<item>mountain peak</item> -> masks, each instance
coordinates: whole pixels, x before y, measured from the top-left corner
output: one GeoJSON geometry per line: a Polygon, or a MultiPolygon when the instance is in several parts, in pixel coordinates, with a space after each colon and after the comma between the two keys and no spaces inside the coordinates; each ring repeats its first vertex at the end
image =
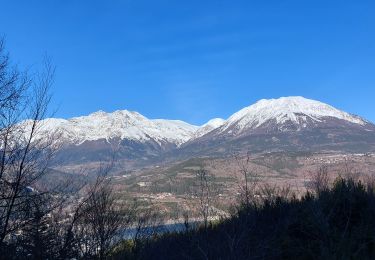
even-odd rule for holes
{"type": "Polygon", "coordinates": [[[202,126],[195,126],[179,120],[149,119],[136,112],[125,110],[119,110],[109,113],[102,111],[98,111],[89,115],[67,119],[51,118],[43,120],[40,134],[59,133],[59,141],[65,150],[61,152],[60,161],[65,159],[89,162],[103,159],[115,147],[119,157],[134,162],[139,159],[140,165],[146,164],[161,155],[168,151],[172,157],[196,154],[205,156],[207,154],[224,154],[233,149],[258,151],[276,151],[286,149],[290,150],[335,149],[342,151],[356,147],[361,151],[372,151],[375,146],[375,126],[357,116],[344,112],[324,103],[298,96],[273,99],[263,99],[250,106],[246,107],[234,114],[227,120],[219,118],[212,119],[202,126]],[[176,148],[180,149],[181,155],[177,154],[176,148]]]}
{"type": "MultiPolygon", "coordinates": [[[[90,117],[105,117],[122,116],[137,116],[135,117],[141,116],[138,112],[134,111],[124,110],[118,110],[111,112],[106,112],[102,110],[98,110],[98,111],[92,113],[87,116],[90,117]]],[[[88,117],[86,116],[81,116],[84,117],[88,117]]]]}
{"type": "Polygon", "coordinates": [[[215,118],[208,121],[208,122],[203,125],[195,132],[194,137],[195,138],[201,137],[202,136],[222,126],[225,122],[225,120],[221,118],[215,118]]]}
{"type": "Polygon", "coordinates": [[[172,144],[179,145],[185,142],[191,138],[198,127],[178,120],[155,120],[149,119],[137,112],[125,110],[119,110],[109,113],[100,110],[85,116],[75,117],[68,119],[51,118],[45,119],[42,123],[43,127],[42,131],[49,132],[58,132],[62,134],[62,138],[66,144],[73,144],[80,145],[86,141],[109,140],[125,139],[143,143],[150,142],[154,142],[160,145],[165,144],[172,144]]]}
{"type": "Polygon", "coordinates": [[[106,112],[102,110],[97,110],[99,111],[94,112],[88,115],[91,116],[102,116],[107,115],[107,112],[106,112]]]}
{"type": "Polygon", "coordinates": [[[217,127],[221,126],[225,121],[225,119],[219,118],[215,118],[208,121],[208,122],[201,126],[202,127],[208,126],[217,127]]]}
{"type": "Polygon", "coordinates": [[[282,125],[286,123],[291,123],[295,125],[299,128],[304,128],[308,122],[313,122],[317,123],[329,118],[333,118],[346,121],[354,124],[367,125],[366,121],[358,117],[342,111],[319,101],[309,99],[299,96],[293,96],[289,97],[283,97],[275,99],[263,99],[250,106],[245,108],[234,114],[229,118],[222,128],[222,132],[235,126],[237,130],[258,128],[268,122],[272,121],[278,125],[282,125]]]}
{"type": "Polygon", "coordinates": [[[160,145],[167,143],[179,146],[186,142],[202,137],[211,132],[215,134],[226,133],[233,135],[246,133],[246,129],[252,131],[259,128],[262,132],[277,131],[299,130],[310,127],[340,125],[344,127],[350,124],[367,128],[373,129],[373,126],[361,118],[342,111],[324,103],[299,96],[293,96],[274,99],[263,99],[250,106],[246,107],[234,114],[227,120],[216,118],[199,127],[179,120],[149,119],[135,111],[119,110],[109,113],[100,110],[89,115],[67,119],[52,118],[44,120],[44,131],[60,131],[67,143],[80,144],[86,141],[127,139],[144,143],[149,142],[154,142],[160,145]]]}

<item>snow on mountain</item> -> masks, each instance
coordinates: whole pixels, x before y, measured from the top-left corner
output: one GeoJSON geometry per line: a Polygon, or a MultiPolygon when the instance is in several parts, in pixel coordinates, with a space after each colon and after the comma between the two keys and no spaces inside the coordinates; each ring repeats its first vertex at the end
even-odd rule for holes
{"type": "Polygon", "coordinates": [[[124,110],[120,110],[112,113],[108,113],[101,111],[96,112],[86,116],[76,117],[69,119],[61,119],[51,118],[43,120],[42,125],[41,133],[58,132],[63,140],[77,145],[87,141],[92,141],[102,139],[109,140],[118,138],[139,141],[141,142],[154,141],[160,144],[165,143],[172,143],[178,146],[190,139],[199,127],[177,120],[167,120],[159,119],[151,120],[136,112],[124,110]]]}
{"type": "Polygon", "coordinates": [[[219,128],[221,126],[225,123],[225,120],[221,118],[216,118],[209,120],[206,124],[202,125],[196,132],[195,131],[194,138],[196,138],[200,137],[210,132],[215,129],[219,128]]]}
{"type": "Polygon", "coordinates": [[[224,122],[227,120],[220,118],[216,118],[209,120],[207,123],[201,126],[201,129],[205,128],[209,128],[214,129],[219,127],[224,124],[224,122]]]}
{"type": "Polygon", "coordinates": [[[172,144],[179,146],[189,141],[192,141],[214,131],[216,128],[215,135],[225,132],[235,134],[239,134],[248,129],[255,129],[264,126],[269,123],[280,125],[292,123],[298,129],[309,127],[312,124],[323,123],[330,118],[342,120],[362,126],[367,126],[369,123],[359,117],[344,112],[324,103],[300,97],[282,97],[277,99],[261,100],[252,105],[241,110],[234,114],[227,120],[216,118],[199,127],[179,120],[149,119],[136,112],[125,110],[120,110],[110,113],[99,111],[86,116],[76,117],[69,119],[65,119],[51,118],[43,120],[42,125],[41,134],[51,133],[58,133],[61,137],[62,142],[66,143],[79,145],[86,141],[93,141],[103,139],[109,141],[115,139],[137,141],[143,143],[150,141],[158,143],[161,147],[164,144],[172,144]]]}
{"type": "Polygon", "coordinates": [[[250,106],[245,108],[234,114],[226,121],[220,129],[220,133],[234,127],[238,133],[245,129],[254,129],[260,127],[267,122],[274,121],[279,125],[290,122],[300,127],[298,128],[306,128],[308,122],[322,122],[328,118],[334,118],[346,121],[355,124],[363,126],[369,123],[358,117],[339,110],[331,106],[318,101],[312,100],[297,96],[298,97],[283,97],[276,99],[263,99],[250,106]]]}
{"type": "MultiPolygon", "coordinates": [[[[323,103],[301,97],[283,97],[277,99],[261,100],[250,106],[242,109],[226,120],[218,118],[213,119],[201,126],[195,126],[179,120],[149,119],[136,112],[125,110],[121,110],[110,113],[99,111],[86,116],[75,117],[68,119],[50,118],[42,121],[39,137],[44,138],[52,133],[56,133],[60,138],[51,138],[63,146],[55,160],[60,165],[77,165],[105,160],[109,154],[113,152],[113,145],[116,145],[116,157],[123,162],[122,167],[143,167],[163,158],[174,159],[188,158],[192,156],[227,155],[234,149],[238,150],[264,152],[262,151],[297,150],[318,150],[359,151],[373,151],[375,147],[375,125],[360,118],[323,103]]],[[[31,127],[31,120],[22,122],[31,127]]],[[[26,127],[25,134],[29,131],[26,127]]]]}
{"type": "Polygon", "coordinates": [[[163,131],[163,134],[167,139],[172,141],[176,138],[176,134],[178,134],[179,138],[174,142],[178,145],[180,145],[186,142],[190,139],[191,139],[194,134],[199,128],[198,126],[192,125],[180,120],[171,120],[159,119],[156,119],[152,120],[155,124],[159,126],[159,130],[163,131]]]}

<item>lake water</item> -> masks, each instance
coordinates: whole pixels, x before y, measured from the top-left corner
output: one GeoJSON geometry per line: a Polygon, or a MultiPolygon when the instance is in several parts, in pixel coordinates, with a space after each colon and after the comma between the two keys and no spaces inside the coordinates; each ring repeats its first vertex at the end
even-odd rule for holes
{"type": "MultiPolygon", "coordinates": [[[[153,234],[162,234],[176,232],[184,232],[186,231],[186,227],[184,223],[174,223],[172,224],[167,224],[156,226],[150,227],[146,227],[142,228],[139,232],[139,235],[145,237],[149,236],[153,234]]],[[[126,239],[130,239],[134,238],[137,233],[137,229],[135,228],[128,228],[130,229],[126,229],[123,233],[123,237],[126,239]]],[[[199,224],[199,222],[191,222],[193,223],[189,223],[189,230],[191,230],[197,228],[199,224]]]]}

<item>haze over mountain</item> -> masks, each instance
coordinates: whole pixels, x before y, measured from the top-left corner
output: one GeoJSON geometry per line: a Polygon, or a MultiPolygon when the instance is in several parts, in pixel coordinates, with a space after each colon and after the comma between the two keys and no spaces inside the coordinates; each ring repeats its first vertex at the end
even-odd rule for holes
{"type": "Polygon", "coordinates": [[[193,156],[225,155],[232,151],[247,150],[255,152],[282,151],[343,151],[364,152],[373,151],[375,146],[375,125],[361,117],[344,112],[324,103],[300,97],[283,97],[278,99],[262,100],[235,113],[226,120],[217,118],[212,120],[201,126],[195,126],[179,120],[149,119],[138,113],[125,110],[108,113],[101,111],[85,116],[68,119],[58,119],[52,118],[44,120],[43,133],[58,132],[61,136],[62,150],[57,157],[60,164],[68,164],[81,163],[105,160],[111,153],[115,153],[117,158],[143,165],[157,161],[166,156],[170,160],[177,158],[187,158],[193,156]]]}

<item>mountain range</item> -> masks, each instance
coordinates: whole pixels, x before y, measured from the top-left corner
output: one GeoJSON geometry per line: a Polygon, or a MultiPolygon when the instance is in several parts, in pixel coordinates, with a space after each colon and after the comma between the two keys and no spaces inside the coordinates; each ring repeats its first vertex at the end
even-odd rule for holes
{"type": "Polygon", "coordinates": [[[301,97],[284,97],[276,99],[264,99],[235,113],[226,120],[218,118],[213,119],[201,126],[195,126],[179,120],[149,119],[136,112],[124,110],[108,113],[100,111],[85,116],[66,119],[50,118],[43,120],[41,134],[54,132],[59,134],[59,141],[63,147],[57,155],[56,164],[63,165],[82,164],[106,160],[114,154],[118,160],[125,162],[130,168],[142,166],[162,161],[186,158],[197,156],[224,156],[237,151],[263,152],[282,151],[311,151],[370,152],[375,151],[375,125],[360,117],[340,110],[321,102],[301,97]]]}

